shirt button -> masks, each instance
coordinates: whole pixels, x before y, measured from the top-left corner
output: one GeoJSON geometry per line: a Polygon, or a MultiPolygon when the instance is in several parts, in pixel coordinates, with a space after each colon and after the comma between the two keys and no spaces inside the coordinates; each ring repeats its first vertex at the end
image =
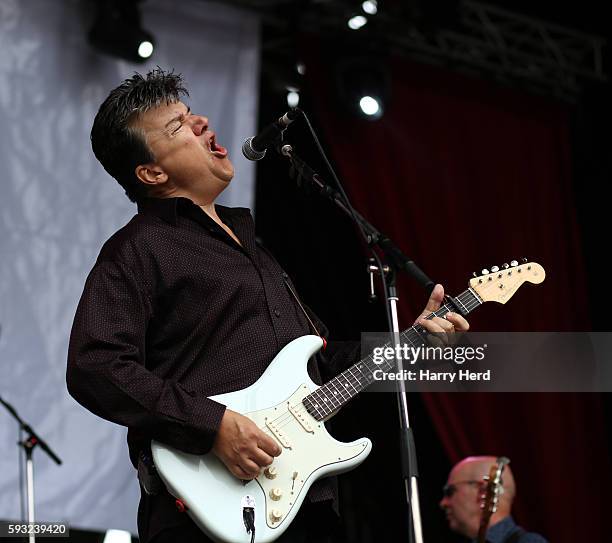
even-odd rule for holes
{"type": "Polygon", "coordinates": [[[281,314],[279,310],[276,307],[273,312],[276,317],[280,318],[281,314]]]}

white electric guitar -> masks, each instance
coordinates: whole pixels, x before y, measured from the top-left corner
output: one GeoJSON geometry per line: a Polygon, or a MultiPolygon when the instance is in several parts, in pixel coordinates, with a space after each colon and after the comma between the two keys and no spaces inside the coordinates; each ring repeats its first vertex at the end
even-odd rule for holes
{"type": "MultiPolygon", "coordinates": [[[[254,524],[256,543],[269,543],[276,539],[287,529],[297,513],[311,485],[319,478],[351,470],[365,460],[373,446],[367,437],[348,443],[338,442],[327,431],[324,425],[344,404],[374,381],[373,371],[382,368],[368,356],[320,387],[309,378],[307,368],[308,359],[323,346],[322,339],[312,334],[293,340],[280,351],[257,382],[245,389],[210,398],[248,417],[282,446],[282,454],[254,480],[246,482],[233,476],[214,454],[198,455],[187,454],[158,442],[152,441],[153,458],[158,472],[170,493],[180,501],[196,524],[213,540],[225,543],[249,543],[253,534],[248,532],[249,515],[254,524]]],[[[470,287],[430,316],[442,316],[450,311],[466,314],[487,301],[506,303],[524,282],[541,283],[545,277],[544,269],[539,264],[513,261],[511,266],[506,265],[500,270],[495,267],[470,281],[470,287]]],[[[401,334],[401,341],[417,346],[423,343],[423,330],[413,326],[401,334]]]]}

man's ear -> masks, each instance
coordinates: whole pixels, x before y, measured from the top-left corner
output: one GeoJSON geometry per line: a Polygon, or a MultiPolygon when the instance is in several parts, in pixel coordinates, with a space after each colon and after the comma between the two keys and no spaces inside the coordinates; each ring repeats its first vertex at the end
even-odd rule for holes
{"type": "Polygon", "coordinates": [[[135,174],[141,182],[152,188],[166,183],[168,179],[168,175],[155,163],[148,163],[146,164],[138,165],[135,170],[135,174]]]}

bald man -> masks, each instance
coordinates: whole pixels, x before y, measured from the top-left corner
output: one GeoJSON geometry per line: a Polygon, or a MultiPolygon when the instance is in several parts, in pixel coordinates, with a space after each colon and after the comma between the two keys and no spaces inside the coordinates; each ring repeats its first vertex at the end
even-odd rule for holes
{"type": "MultiPolygon", "coordinates": [[[[481,516],[480,506],[484,482],[483,478],[488,475],[492,464],[496,462],[497,458],[493,456],[475,456],[466,458],[454,466],[450,473],[443,491],[443,497],[440,503],[441,508],[445,511],[447,520],[451,529],[473,540],[477,537],[481,516]]],[[[499,498],[497,510],[491,517],[486,538],[487,543],[547,543],[543,537],[537,534],[526,532],[516,524],[511,516],[511,508],[516,492],[514,477],[510,468],[506,466],[502,476],[503,490],[499,498]]]]}

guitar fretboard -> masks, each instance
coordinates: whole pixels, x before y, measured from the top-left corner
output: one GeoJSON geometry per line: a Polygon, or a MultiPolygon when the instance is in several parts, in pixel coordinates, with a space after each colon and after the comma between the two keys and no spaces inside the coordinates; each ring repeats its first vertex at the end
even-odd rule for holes
{"type": "MultiPolygon", "coordinates": [[[[374,374],[376,370],[390,370],[393,366],[393,361],[385,361],[381,363],[374,362],[372,352],[369,355],[335,377],[304,398],[302,402],[309,413],[319,421],[329,419],[347,402],[375,381],[374,374]]],[[[479,296],[470,288],[453,299],[456,308],[447,302],[426,318],[442,317],[449,312],[458,310],[462,314],[466,315],[483,303],[479,296]]],[[[428,333],[421,325],[414,325],[398,335],[400,342],[415,348],[426,345],[425,337],[428,333]]],[[[392,344],[388,343],[382,347],[387,347],[392,344]]]]}

